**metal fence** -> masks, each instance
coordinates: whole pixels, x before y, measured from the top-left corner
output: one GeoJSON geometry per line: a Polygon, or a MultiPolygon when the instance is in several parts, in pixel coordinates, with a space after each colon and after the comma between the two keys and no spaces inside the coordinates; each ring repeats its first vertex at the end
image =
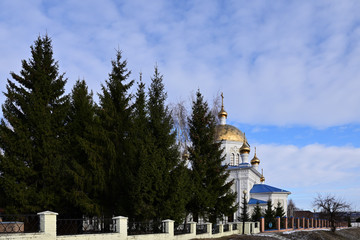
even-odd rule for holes
{"type": "Polygon", "coordinates": [[[30,233],[39,232],[40,230],[40,223],[39,216],[34,214],[29,214],[25,215],[0,215],[0,234],[9,233],[30,233]]]}
{"type": "Polygon", "coordinates": [[[197,224],[196,227],[196,232],[197,236],[198,234],[202,234],[207,233],[207,225],[205,224],[197,224]]]}
{"type": "Polygon", "coordinates": [[[235,222],[232,226],[233,231],[234,230],[238,230],[237,229],[238,224],[236,223],[235,222]]]}
{"type": "Polygon", "coordinates": [[[230,227],[229,224],[224,224],[223,227],[223,232],[227,232],[230,231],[230,227]]]}
{"type": "Polygon", "coordinates": [[[116,221],[111,218],[100,218],[94,217],[96,218],[71,219],[58,219],[57,222],[57,235],[69,235],[86,234],[90,234],[111,233],[116,232],[116,221]]]}
{"type": "Polygon", "coordinates": [[[174,224],[174,235],[178,235],[191,233],[190,232],[190,224],[174,224]]]}
{"type": "Polygon", "coordinates": [[[166,233],[165,228],[165,223],[163,222],[128,222],[128,230],[127,228],[128,235],[134,235],[151,234],[162,233],[166,233]]]}
{"type": "Polygon", "coordinates": [[[215,224],[213,224],[212,227],[212,234],[216,234],[220,232],[219,225],[215,224]]]}

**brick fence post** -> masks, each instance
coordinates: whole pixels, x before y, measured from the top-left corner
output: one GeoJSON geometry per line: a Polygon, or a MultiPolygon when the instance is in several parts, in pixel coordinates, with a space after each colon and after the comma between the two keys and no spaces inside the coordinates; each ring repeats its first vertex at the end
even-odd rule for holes
{"type": "Polygon", "coordinates": [[[305,217],[303,217],[302,220],[302,228],[305,228],[305,217]]]}
{"type": "Polygon", "coordinates": [[[284,217],[285,223],[285,229],[288,229],[288,218],[286,217],[284,217]]]}
{"type": "Polygon", "coordinates": [[[260,222],[260,232],[265,232],[265,221],[264,217],[261,217],[260,222]]]}
{"type": "Polygon", "coordinates": [[[276,226],[277,230],[280,230],[280,226],[281,224],[280,223],[281,219],[278,215],[276,218],[276,226]]]}
{"type": "Polygon", "coordinates": [[[49,211],[45,211],[37,214],[40,218],[40,232],[42,232],[48,235],[50,240],[52,238],[55,239],[56,239],[57,232],[57,217],[58,213],[53,212],[49,211]]]}

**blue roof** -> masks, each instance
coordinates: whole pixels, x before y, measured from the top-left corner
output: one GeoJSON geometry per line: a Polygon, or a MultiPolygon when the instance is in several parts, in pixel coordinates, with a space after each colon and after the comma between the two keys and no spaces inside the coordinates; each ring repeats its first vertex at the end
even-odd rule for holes
{"type": "Polygon", "coordinates": [[[259,203],[260,204],[267,204],[267,202],[262,200],[251,198],[248,203],[250,205],[259,203]]]}
{"type": "Polygon", "coordinates": [[[264,184],[255,184],[251,190],[250,189],[250,193],[289,193],[291,192],[281,189],[277,188],[264,184]]]}

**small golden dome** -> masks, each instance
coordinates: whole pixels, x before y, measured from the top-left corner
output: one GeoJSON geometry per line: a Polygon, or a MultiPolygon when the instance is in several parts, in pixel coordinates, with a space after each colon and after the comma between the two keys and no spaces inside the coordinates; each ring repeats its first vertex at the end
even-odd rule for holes
{"type": "Polygon", "coordinates": [[[218,114],[218,115],[219,118],[223,117],[227,118],[227,113],[224,109],[223,106],[221,110],[218,114]]]}
{"type": "Polygon", "coordinates": [[[223,93],[221,93],[222,100],[222,104],[220,112],[219,111],[218,116],[219,118],[223,117],[227,118],[227,114],[228,115],[226,111],[224,109],[223,99],[224,99],[223,93]]]}
{"type": "Polygon", "coordinates": [[[253,159],[252,158],[251,162],[252,165],[259,164],[260,164],[260,160],[257,158],[256,151],[256,146],[255,148],[255,153],[253,159]]]}
{"type": "Polygon", "coordinates": [[[263,170],[262,168],[262,173],[260,179],[261,183],[265,182],[265,177],[263,175],[263,170]]]}
{"type": "Polygon", "coordinates": [[[241,155],[243,153],[250,153],[250,147],[248,143],[247,142],[246,137],[244,132],[244,134],[243,145],[241,146],[240,151],[241,155]]]}
{"type": "Polygon", "coordinates": [[[261,182],[265,182],[265,177],[262,175],[260,179],[261,182]]]}
{"type": "Polygon", "coordinates": [[[229,125],[217,125],[215,131],[215,140],[218,141],[226,140],[227,141],[232,141],[243,142],[244,140],[244,135],[240,130],[233,126],[229,125]]]}

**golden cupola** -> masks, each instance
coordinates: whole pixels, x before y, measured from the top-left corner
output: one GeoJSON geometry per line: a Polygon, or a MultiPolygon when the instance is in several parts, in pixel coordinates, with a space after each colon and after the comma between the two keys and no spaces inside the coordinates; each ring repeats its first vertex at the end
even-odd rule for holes
{"type": "Polygon", "coordinates": [[[260,182],[263,183],[265,182],[265,178],[263,174],[263,168],[262,171],[260,179],[260,182]]]}
{"type": "Polygon", "coordinates": [[[222,100],[222,104],[220,112],[218,114],[219,120],[220,118],[220,123],[221,125],[225,125],[226,123],[226,119],[228,114],[227,113],[224,108],[224,100],[223,102],[224,98],[223,93],[221,93],[222,100]]]}
{"type": "Polygon", "coordinates": [[[260,164],[260,161],[258,157],[257,159],[256,150],[256,146],[255,148],[255,153],[253,159],[251,161],[252,166],[253,165],[258,164],[256,165],[260,164]]]}
{"type": "Polygon", "coordinates": [[[242,154],[246,153],[249,154],[250,152],[250,147],[248,143],[247,144],[247,140],[244,132],[244,136],[243,143],[240,149],[240,153],[242,154]]]}

